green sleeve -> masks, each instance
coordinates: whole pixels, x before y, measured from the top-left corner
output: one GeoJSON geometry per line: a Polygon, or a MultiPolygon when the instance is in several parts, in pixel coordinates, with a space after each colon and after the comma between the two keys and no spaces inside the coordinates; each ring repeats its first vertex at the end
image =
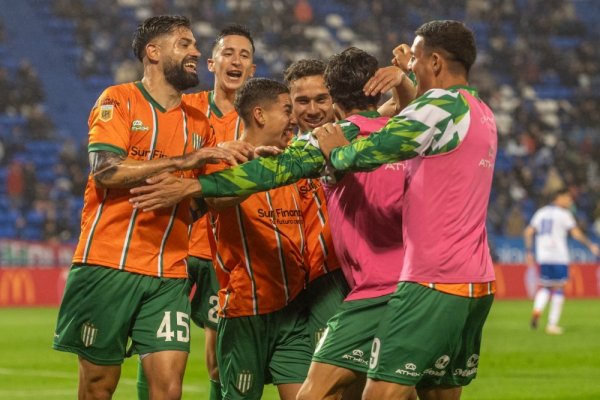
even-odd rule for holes
{"type": "Polygon", "coordinates": [[[333,149],[330,155],[330,163],[338,171],[361,171],[372,170],[384,164],[406,160],[421,155],[430,155],[446,153],[457,147],[466,135],[469,125],[469,108],[464,98],[457,93],[443,90],[431,92],[414,101],[398,115],[390,119],[386,125],[379,131],[361,140],[357,140],[345,146],[333,149]]]}
{"type": "MultiPolygon", "coordinates": [[[[293,183],[303,178],[317,178],[323,174],[325,167],[325,160],[322,153],[309,132],[296,139],[279,156],[259,158],[235,167],[208,175],[201,176],[198,178],[201,185],[203,197],[219,197],[242,196],[268,190],[293,183]]],[[[344,135],[350,140],[355,139],[359,130],[355,125],[345,121],[340,121],[344,135]]]]}
{"type": "Polygon", "coordinates": [[[202,196],[207,197],[218,197],[241,196],[268,190],[293,183],[303,178],[314,178],[319,176],[325,161],[320,150],[305,140],[295,140],[283,153],[273,157],[262,157],[232,168],[208,175],[198,177],[202,187],[202,196]]]}

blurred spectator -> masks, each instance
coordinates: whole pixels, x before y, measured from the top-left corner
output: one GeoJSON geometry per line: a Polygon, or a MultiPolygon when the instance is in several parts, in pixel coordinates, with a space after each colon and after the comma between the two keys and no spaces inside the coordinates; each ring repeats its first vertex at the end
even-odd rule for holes
{"type": "Polygon", "coordinates": [[[54,125],[52,121],[45,112],[44,107],[40,104],[35,104],[27,115],[26,127],[29,139],[38,140],[46,140],[54,138],[53,132],[54,130],[54,125]]]}
{"type": "Polygon", "coordinates": [[[44,95],[41,82],[37,74],[29,60],[22,60],[16,72],[16,85],[19,89],[19,105],[22,107],[27,107],[41,103],[44,99],[44,95]]]}
{"type": "Polygon", "coordinates": [[[25,191],[26,181],[24,168],[22,162],[17,160],[13,160],[8,167],[6,179],[6,192],[10,201],[11,207],[17,209],[22,209],[25,202],[25,191]]]}
{"type": "Polygon", "coordinates": [[[313,14],[312,7],[308,1],[309,0],[297,0],[294,6],[294,15],[297,21],[303,24],[309,24],[313,19],[313,14]]]}

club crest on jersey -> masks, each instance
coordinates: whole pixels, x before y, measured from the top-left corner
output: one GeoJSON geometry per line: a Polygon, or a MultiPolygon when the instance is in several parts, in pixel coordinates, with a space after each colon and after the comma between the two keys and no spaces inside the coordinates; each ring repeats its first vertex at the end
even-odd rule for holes
{"type": "Polygon", "coordinates": [[[193,132],[192,135],[192,145],[194,150],[198,150],[201,148],[202,148],[204,140],[202,136],[195,132],[193,132]]]}
{"type": "Polygon", "coordinates": [[[101,105],[100,108],[100,120],[107,122],[111,120],[113,116],[114,108],[115,107],[111,104],[107,104],[109,105],[101,105]]]}
{"type": "Polygon", "coordinates": [[[244,394],[248,392],[252,386],[253,382],[253,374],[249,371],[247,370],[243,370],[238,374],[236,382],[236,387],[238,391],[242,394],[244,394]]]}
{"type": "Polygon", "coordinates": [[[85,347],[89,347],[94,344],[95,341],[98,333],[98,329],[90,322],[88,321],[83,324],[81,330],[81,338],[83,343],[85,347]]]}
{"type": "Polygon", "coordinates": [[[140,120],[134,120],[132,124],[131,131],[147,131],[151,128],[142,124],[144,123],[140,120]]]}

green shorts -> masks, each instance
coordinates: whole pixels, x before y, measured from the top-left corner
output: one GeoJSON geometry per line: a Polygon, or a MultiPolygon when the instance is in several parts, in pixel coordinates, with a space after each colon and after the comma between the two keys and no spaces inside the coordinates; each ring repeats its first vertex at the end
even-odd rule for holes
{"type": "Polygon", "coordinates": [[[125,357],[127,341],[131,337],[133,353],[143,354],[167,350],[178,350],[189,352],[190,346],[190,326],[189,322],[190,304],[188,298],[189,286],[188,279],[162,278],[140,275],[104,267],[84,265],[73,265],[69,273],[63,298],[59,311],[53,346],[53,349],[75,353],[97,365],[117,365],[122,363],[125,357]]]}
{"type": "Polygon", "coordinates": [[[275,384],[301,383],[305,380],[311,360],[310,340],[306,331],[306,317],[301,307],[300,301],[296,300],[282,310],[263,315],[220,319],[217,331],[217,358],[222,389],[223,400],[240,399],[261,399],[264,385],[271,382],[275,384]]]}
{"type": "Polygon", "coordinates": [[[218,297],[219,285],[213,265],[212,261],[191,256],[188,259],[188,272],[191,286],[196,285],[195,291],[191,300],[191,318],[196,325],[216,330],[219,317],[218,314],[218,297]]]}
{"type": "Polygon", "coordinates": [[[380,321],[379,316],[383,314],[388,301],[391,295],[387,295],[374,298],[349,301],[344,302],[339,306],[338,311],[328,322],[326,331],[318,345],[313,357],[313,361],[329,364],[367,374],[368,369],[369,357],[373,340],[380,321]]]}
{"type": "Polygon", "coordinates": [[[337,312],[340,305],[349,292],[349,288],[341,269],[337,269],[316,279],[310,283],[306,292],[306,303],[308,315],[308,331],[311,338],[312,348],[315,348],[326,328],[328,320],[337,312]]]}
{"type": "Polygon", "coordinates": [[[423,388],[440,385],[455,386],[465,386],[476,377],[483,326],[493,302],[493,295],[477,298],[469,298],[443,293],[416,283],[401,282],[391,298],[382,317],[372,347],[368,378],[423,388]]]}

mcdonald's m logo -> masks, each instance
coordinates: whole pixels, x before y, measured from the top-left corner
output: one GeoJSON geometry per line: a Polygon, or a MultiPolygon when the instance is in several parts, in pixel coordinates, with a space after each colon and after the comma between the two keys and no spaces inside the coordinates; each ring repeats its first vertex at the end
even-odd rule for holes
{"type": "Polygon", "coordinates": [[[35,292],[36,292],[34,282],[30,271],[19,269],[0,269],[0,305],[11,305],[34,304],[36,299],[35,292]]]}

